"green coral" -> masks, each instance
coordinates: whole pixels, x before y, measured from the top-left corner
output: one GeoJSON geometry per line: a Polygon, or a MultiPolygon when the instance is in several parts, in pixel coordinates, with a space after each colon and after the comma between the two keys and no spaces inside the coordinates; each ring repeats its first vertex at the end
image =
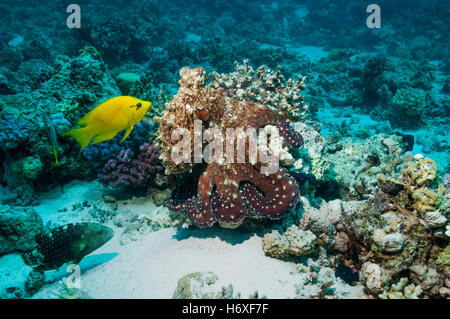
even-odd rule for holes
{"type": "Polygon", "coordinates": [[[20,159],[12,163],[11,167],[13,171],[14,172],[19,175],[27,179],[31,180],[35,180],[42,171],[43,169],[43,164],[40,159],[39,157],[34,157],[30,156],[23,159],[20,159]]]}
{"type": "Polygon", "coordinates": [[[444,272],[449,273],[450,271],[450,244],[447,244],[445,248],[439,253],[435,262],[436,264],[444,270],[444,272]]]}
{"type": "Polygon", "coordinates": [[[150,74],[146,74],[130,88],[129,94],[135,97],[152,102],[152,106],[144,118],[145,119],[152,120],[155,116],[160,117],[165,108],[165,105],[171,98],[167,91],[165,85],[160,85],[159,87],[155,87],[152,76],[150,74]]]}
{"type": "Polygon", "coordinates": [[[136,83],[140,81],[141,78],[138,74],[130,72],[124,72],[120,74],[119,74],[116,79],[117,84],[123,95],[128,95],[131,89],[136,83]]]}
{"type": "Polygon", "coordinates": [[[91,46],[85,46],[84,48],[79,50],[80,56],[82,57],[88,55],[92,56],[96,59],[98,60],[102,60],[102,58],[101,54],[95,47],[91,46]]]}
{"type": "Polygon", "coordinates": [[[67,100],[69,99],[64,99],[64,100],[57,104],[55,105],[56,109],[63,113],[66,118],[72,123],[74,123],[79,116],[77,113],[77,111],[79,107],[79,103],[75,101],[67,100]]]}
{"type": "Polygon", "coordinates": [[[407,88],[402,88],[398,89],[392,99],[392,114],[393,118],[391,120],[396,124],[400,126],[406,126],[413,127],[420,123],[426,108],[426,95],[424,90],[409,87],[407,88]]]}

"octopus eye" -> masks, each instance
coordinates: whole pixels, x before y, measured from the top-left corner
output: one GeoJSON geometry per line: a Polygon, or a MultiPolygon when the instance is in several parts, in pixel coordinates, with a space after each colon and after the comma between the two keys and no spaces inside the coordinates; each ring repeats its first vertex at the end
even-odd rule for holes
{"type": "Polygon", "coordinates": [[[202,107],[197,107],[195,113],[198,118],[202,121],[204,122],[208,121],[209,117],[209,111],[202,107]]]}

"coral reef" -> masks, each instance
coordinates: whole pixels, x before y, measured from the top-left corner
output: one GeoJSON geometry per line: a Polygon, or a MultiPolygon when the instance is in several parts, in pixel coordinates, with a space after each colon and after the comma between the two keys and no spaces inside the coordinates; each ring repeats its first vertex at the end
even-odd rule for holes
{"type": "Polygon", "coordinates": [[[120,151],[117,157],[106,162],[105,166],[100,172],[99,177],[100,181],[106,186],[117,187],[122,185],[132,187],[147,187],[156,177],[158,173],[162,173],[164,169],[159,162],[159,153],[157,147],[148,143],[144,143],[139,148],[139,153],[136,154],[130,149],[120,151]]]}
{"type": "Polygon", "coordinates": [[[316,237],[311,231],[301,229],[294,225],[293,225],[286,230],[286,232],[281,236],[277,230],[275,230],[271,233],[265,235],[262,240],[263,248],[264,252],[275,258],[283,258],[292,255],[296,256],[309,255],[313,253],[315,249],[316,237]]]}
{"type": "Polygon", "coordinates": [[[0,205],[0,255],[1,255],[16,251],[26,252],[34,249],[35,245],[35,237],[44,231],[43,223],[41,218],[32,207],[12,207],[5,205],[0,205]]]}
{"type": "Polygon", "coordinates": [[[0,119],[0,149],[6,151],[17,148],[21,143],[25,143],[28,139],[31,133],[29,128],[30,124],[26,120],[10,116],[6,116],[0,119]]]}
{"type": "Polygon", "coordinates": [[[176,290],[174,292],[173,299],[230,299],[237,298],[240,296],[233,296],[233,287],[230,285],[221,288],[216,284],[219,279],[217,275],[211,272],[197,272],[195,273],[188,274],[179,279],[176,290]]]}
{"type": "Polygon", "coordinates": [[[383,299],[418,299],[422,295],[423,291],[421,287],[413,284],[413,283],[407,285],[408,281],[407,277],[402,277],[396,284],[392,284],[390,288],[379,294],[379,297],[383,299]]]}
{"type": "MultiPolygon", "coordinates": [[[[394,135],[388,135],[380,134],[371,137],[364,141],[356,141],[351,138],[348,138],[342,141],[338,141],[339,147],[333,146],[336,151],[326,154],[324,160],[332,164],[326,173],[323,179],[330,181],[335,181],[339,190],[339,197],[348,200],[367,198],[367,195],[373,192],[376,186],[376,181],[377,177],[393,171],[398,164],[402,161],[403,145],[401,138],[394,135]]],[[[330,143],[325,146],[330,149],[330,143]]]]}
{"type": "Polygon", "coordinates": [[[67,139],[58,136],[74,124],[82,115],[99,102],[109,97],[120,95],[120,91],[98,52],[92,48],[85,48],[80,55],[72,58],[65,56],[59,56],[54,59],[54,72],[49,74],[48,78],[40,80],[40,85],[25,92],[0,97],[0,142],[2,163],[1,179],[10,191],[6,202],[11,204],[28,205],[33,201],[35,190],[45,190],[49,185],[62,180],[67,181],[71,179],[92,177],[93,171],[88,167],[73,143],[67,139]],[[57,134],[58,144],[57,151],[61,166],[55,166],[53,150],[40,116],[35,116],[42,111],[48,114],[57,134]]]}
{"type": "Polygon", "coordinates": [[[360,275],[360,279],[362,283],[370,293],[375,294],[380,294],[385,291],[385,289],[389,282],[389,277],[387,272],[383,268],[378,265],[374,263],[367,262],[362,265],[360,275]]]}
{"type": "Polygon", "coordinates": [[[173,227],[186,228],[190,225],[189,221],[184,217],[170,211],[166,208],[162,209],[157,209],[149,214],[140,214],[133,213],[117,215],[114,218],[115,225],[125,228],[120,237],[120,245],[126,245],[131,242],[139,240],[143,236],[151,232],[157,231],[161,229],[173,227]]]}
{"type": "Polygon", "coordinates": [[[142,121],[136,125],[128,138],[121,143],[120,142],[122,138],[121,134],[107,141],[86,147],[83,151],[83,157],[90,162],[94,169],[98,170],[104,167],[104,166],[108,161],[117,157],[122,152],[130,149],[134,152],[138,151],[140,146],[150,141],[150,136],[154,129],[153,125],[147,122],[142,121]]]}
{"type": "MultiPolygon", "coordinates": [[[[166,169],[166,174],[182,173],[188,171],[198,159],[193,157],[198,145],[193,145],[196,138],[194,130],[195,120],[217,130],[213,136],[213,143],[222,142],[230,129],[245,131],[249,128],[257,129],[268,124],[278,124],[280,133],[291,147],[304,144],[301,135],[283,123],[289,118],[300,116],[299,111],[303,105],[301,101],[291,106],[283,96],[293,96],[297,100],[302,99],[298,92],[303,88],[302,77],[296,82],[289,80],[286,87],[282,86],[282,78],[279,72],[272,73],[261,68],[256,74],[244,63],[245,72],[237,67],[236,73],[230,75],[229,83],[225,88],[218,85],[225,82],[225,76],[205,87],[205,71],[201,68],[183,68],[180,72],[180,89],[167,106],[162,117],[155,120],[160,123],[158,139],[161,144],[161,153],[166,169]],[[279,92],[273,97],[269,95],[267,104],[260,104],[250,100],[245,94],[236,96],[237,92],[233,87],[241,85],[239,81],[248,81],[248,76],[257,77],[263,83],[271,81],[273,90],[277,87],[279,92]],[[178,155],[183,156],[183,161],[175,162],[172,156],[178,142],[171,137],[180,128],[188,130],[190,139],[186,146],[190,150],[181,155],[182,149],[178,149],[178,155]],[[278,108],[270,107],[272,103],[278,108]]],[[[250,152],[245,148],[245,154],[234,154],[234,134],[232,138],[233,152],[232,157],[226,160],[217,150],[211,150],[212,158],[198,180],[198,196],[175,201],[171,200],[171,208],[176,211],[185,210],[194,223],[201,227],[211,226],[217,221],[224,227],[238,227],[248,213],[275,219],[280,218],[286,210],[295,205],[298,190],[295,180],[288,176],[287,171],[282,168],[275,174],[261,174],[261,161],[251,163],[250,152]],[[244,161],[238,160],[238,156],[244,156],[244,161]]]]}
{"type": "Polygon", "coordinates": [[[393,118],[399,119],[401,114],[401,121],[397,120],[393,121],[399,125],[409,125],[409,123],[416,125],[420,123],[422,116],[425,111],[426,104],[425,93],[422,89],[406,88],[399,88],[396,92],[392,99],[393,106],[397,112],[394,114],[392,114],[393,118]]]}
{"type": "Polygon", "coordinates": [[[22,299],[30,296],[29,295],[26,290],[25,287],[28,276],[32,270],[32,268],[26,265],[23,260],[19,253],[13,253],[0,256],[0,299],[22,299]]]}

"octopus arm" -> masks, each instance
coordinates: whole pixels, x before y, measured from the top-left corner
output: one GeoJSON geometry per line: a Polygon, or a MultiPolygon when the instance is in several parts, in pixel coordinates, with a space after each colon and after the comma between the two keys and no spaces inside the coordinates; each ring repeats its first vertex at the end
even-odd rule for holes
{"type": "Polygon", "coordinates": [[[298,186],[293,178],[288,175],[285,169],[282,169],[273,176],[269,175],[269,176],[260,175],[251,182],[245,182],[242,187],[242,192],[244,197],[250,208],[255,214],[273,219],[278,219],[282,217],[287,210],[295,206],[298,200],[299,191],[298,186]]]}

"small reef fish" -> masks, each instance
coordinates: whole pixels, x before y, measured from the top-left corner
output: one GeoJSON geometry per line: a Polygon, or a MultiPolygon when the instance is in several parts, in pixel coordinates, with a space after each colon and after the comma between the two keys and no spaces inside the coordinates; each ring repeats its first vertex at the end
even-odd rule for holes
{"type": "Polygon", "coordinates": [[[60,164],[58,160],[57,151],[57,139],[54,127],[52,123],[46,113],[43,110],[42,114],[44,122],[44,125],[46,129],[49,139],[53,149],[53,153],[55,157],[55,166],[59,166],[60,164]]]}
{"type": "Polygon", "coordinates": [[[83,258],[103,245],[112,238],[114,233],[112,229],[101,224],[86,222],[70,224],[61,226],[46,232],[36,237],[36,248],[31,252],[24,256],[24,260],[33,267],[36,271],[44,271],[58,268],[67,262],[78,264],[83,258]]]}
{"type": "Polygon", "coordinates": [[[121,142],[127,138],[132,131],[134,126],[141,121],[151,106],[151,102],[142,100],[129,96],[119,96],[107,100],[96,107],[78,121],[76,125],[84,126],[83,128],[73,129],[63,134],[63,136],[72,136],[81,146],[81,151],[92,142],[92,145],[114,138],[120,131],[127,129],[121,141],[121,142]]]}

